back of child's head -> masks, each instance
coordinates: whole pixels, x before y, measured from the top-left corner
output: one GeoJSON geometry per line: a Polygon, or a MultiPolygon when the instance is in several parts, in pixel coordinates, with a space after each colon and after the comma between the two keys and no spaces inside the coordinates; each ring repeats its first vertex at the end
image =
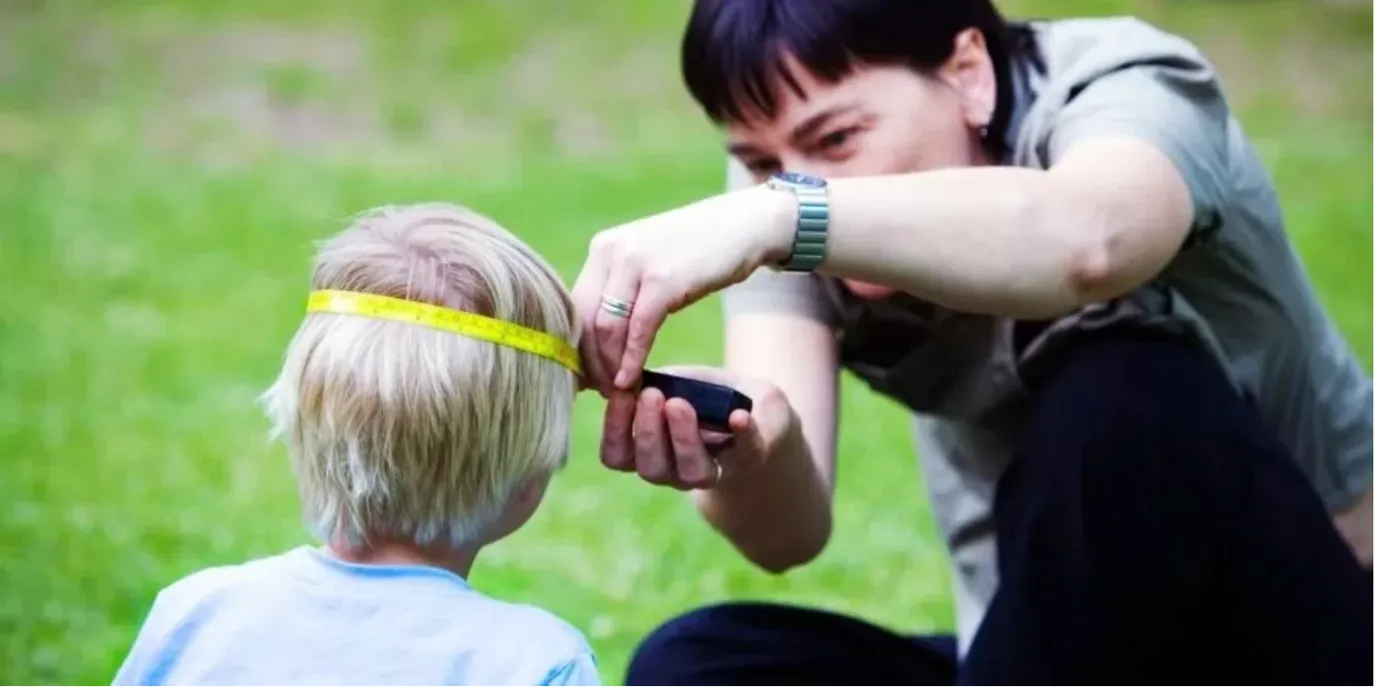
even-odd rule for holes
{"type": "MultiPolygon", "coordinates": [[[[576,383],[574,373],[550,359],[494,343],[417,324],[345,314],[310,312],[290,343],[280,376],[264,396],[275,434],[286,439],[299,482],[306,518],[319,538],[360,546],[377,537],[423,545],[461,546],[475,544],[502,514],[509,498],[527,482],[546,479],[565,462],[576,383]]],[[[356,292],[403,299],[504,320],[576,343],[575,315],[569,294],[555,271],[518,238],[485,217],[453,204],[423,204],[373,209],[319,248],[310,289],[356,292]]]]}

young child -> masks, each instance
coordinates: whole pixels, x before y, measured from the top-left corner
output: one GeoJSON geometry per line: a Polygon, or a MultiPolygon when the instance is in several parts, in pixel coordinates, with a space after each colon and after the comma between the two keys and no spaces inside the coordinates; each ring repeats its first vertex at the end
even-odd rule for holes
{"type": "Polygon", "coordinates": [[[467,576],[481,548],[516,531],[535,513],[551,476],[565,463],[577,374],[576,331],[571,299],[556,272],[519,239],[482,216],[451,204],[427,204],[371,210],[321,248],[316,258],[307,315],[286,352],[283,370],[264,398],[276,435],[286,438],[307,520],[324,546],[298,548],[273,557],[196,572],[161,591],[114,683],[119,684],[477,684],[598,684],[594,654],[578,631],[544,610],[493,600],[469,588],[467,576]]]}

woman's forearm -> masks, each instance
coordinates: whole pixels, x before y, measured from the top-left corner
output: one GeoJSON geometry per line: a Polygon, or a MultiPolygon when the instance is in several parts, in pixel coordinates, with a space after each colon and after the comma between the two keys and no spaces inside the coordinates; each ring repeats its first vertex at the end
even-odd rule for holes
{"type": "Polygon", "coordinates": [[[794,429],[763,464],[725,479],[719,487],[694,493],[695,503],[706,520],[729,540],[745,556],[757,565],[774,573],[781,573],[814,559],[825,546],[831,532],[831,519],[829,490],[819,472],[799,425],[795,422],[794,429]]]}
{"type": "MultiPolygon", "coordinates": [[[[1154,277],[1177,252],[1191,223],[1193,208],[1188,191],[1168,158],[1142,142],[1118,140],[1088,143],[1052,171],[1007,166],[960,168],[878,177],[828,179],[831,216],[826,258],[818,270],[829,275],[889,286],[954,310],[1028,319],[1055,317],[1087,303],[1115,297],[1154,277]]],[[[783,260],[791,248],[797,206],[791,199],[777,200],[765,212],[769,261],[783,260]]]]}
{"type": "Polygon", "coordinates": [[[1066,227],[1072,220],[1053,179],[1044,171],[1016,168],[971,168],[898,176],[832,180],[829,184],[833,223],[823,273],[890,286],[952,309],[1025,318],[1056,316],[1080,305],[1092,283],[1097,246],[1088,227],[1066,227]]]}

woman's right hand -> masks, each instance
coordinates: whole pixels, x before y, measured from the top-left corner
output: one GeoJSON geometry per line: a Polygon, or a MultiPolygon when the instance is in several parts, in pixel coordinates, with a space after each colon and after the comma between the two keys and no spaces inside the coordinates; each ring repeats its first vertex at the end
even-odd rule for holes
{"type": "Polygon", "coordinates": [[[730,433],[700,430],[693,407],[682,399],[666,399],[658,389],[645,389],[638,392],[613,391],[608,398],[601,449],[602,463],[614,470],[637,473],[646,481],[679,489],[711,489],[739,474],[758,468],[765,462],[782,439],[798,430],[796,416],[783,393],[775,385],[762,381],[742,379],[722,369],[709,367],[682,366],[663,368],[662,372],[734,388],[752,399],[752,411],[737,410],[729,419],[730,433]]]}

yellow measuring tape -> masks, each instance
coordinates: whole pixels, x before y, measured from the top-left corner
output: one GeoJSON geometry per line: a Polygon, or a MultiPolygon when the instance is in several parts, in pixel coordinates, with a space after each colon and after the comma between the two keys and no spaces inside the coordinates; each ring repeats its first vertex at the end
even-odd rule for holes
{"type": "Polygon", "coordinates": [[[422,325],[520,350],[556,361],[576,374],[582,374],[578,351],[567,342],[552,335],[510,322],[424,303],[371,294],[334,290],[320,290],[309,293],[307,313],[325,313],[348,314],[422,325]]]}

